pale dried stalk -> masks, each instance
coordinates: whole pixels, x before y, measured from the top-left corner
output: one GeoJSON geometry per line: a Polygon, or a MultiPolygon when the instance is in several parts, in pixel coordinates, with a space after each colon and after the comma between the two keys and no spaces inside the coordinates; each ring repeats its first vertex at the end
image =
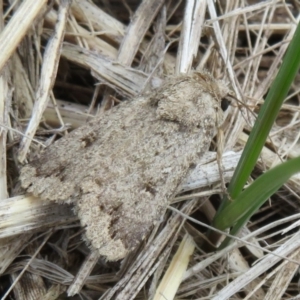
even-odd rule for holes
{"type": "MultiPolygon", "coordinates": [[[[281,260],[281,258],[270,253],[270,254],[266,255],[263,259],[246,272],[240,276],[230,283],[224,288],[219,292],[217,294],[212,300],[228,299],[236,293],[242,289],[253,280],[262,274],[267,271],[273,266],[281,260]]],[[[275,254],[286,257],[293,253],[296,249],[300,247],[300,233],[298,232],[292,236],[292,237],[279,247],[272,252],[275,254]]]]}
{"type": "MultiPolygon", "coordinates": [[[[7,134],[7,129],[3,127],[0,127],[0,201],[8,197],[7,186],[7,159],[6,155],[7,149],[6,150],[7,134]]],[[[8,121],[9,123],[8,116],[8,108],[10,104],[11,100],[7,79],[9,78],[8,68],[5,68],[0,79],[0,124],[5,124],[3,125],[9,126],[8,121]]],[[[0,12],[0,17],[1,19],[0,24],[0,28],[2,32],[3,28],[3,11],[1,5],[0,12]]]]}
{"type": "Polygon", "coordinates": [[[126,66],[130,66],[141,43],[144,37],[144,36],[153,20],[158,12],[158,11],[165,1],[161,0],[144,0],[136,11],[129,26],[128,26],[126,34],[123,39],[119,49],[118,57],[118,61],[122,62],[126,66]]]}
{"type": "MultiPolygon", "coordinates": [[[[295,262],[290,262],[284,261],[277,267],[270,272],[268,272],[266,276],[262,278],[258,278],[247,285],[253,287],[251,292],[249,292],[245,299],[246,300],[252,299],[254,296],[257,299],[282,299],[282,294],[286,293],[286,285],[290,283],[289,281],[287,282],[288,279],[291,280],[290,276],[296,272],[299,267],[295,262]],[[270,285],[272,276],[276,278],[272,282],[271,287],[269,288],[267,293],[262,296],[257,296],[257,291],[260,290],[262,286],[266,284],[270,285]],[[285,269],[287,265],[291,265],[289,269],[285,269]],[[258,282],[256,285],[254,285],[255,281],[258,282]]],[[[294,251],[288,258],[293,259],[300,251],[294,251]]]]}
{"type": "Polygon", "coordinates": [[[154,34],[148,46],[145,50],[141,59],[139,69],[151,74],[150,77],[154,74],[159,74],[159,77],[162,77],[163,71],[163,64],[166,51],[165,44],[165,35],[167,19],[167,12],[166,6],[163,6],[158,14],[153,26],[154,34]]]}
{"type": "MultiPolygon", "coordinates": [[[[237,86],[236,81],[235,74],[234,74],[232,65],[230,61],[229,62],[229,57],[225,44],[219,23],[217,22],[219,21],[214,21],[212,25],[214,30],[215,38],[218,43],[220,54],[226,67],[232,88],[236,95],[237,95],[238,99],[241,99],[240,92],[237,86]]],[[[210,14],[211,19],[216,19],[217,15],[215,8],[215,6],[212,0],[207,0],[208,10],[210,14]]]]}
{"type": "Polygon", "coordinates": [[[10,72],[13,72],[14,76],[12,76],[12,83],[14,87],[14,100],[16,105],[23,108],[24,118],[29,118],[31,115],[34,99],[34,91],[28,77],[28,73],[25,70],[18,53],[16,53],[11,57],[10,72]]]}
{"type": "Polygon", "coordinates": [[[44,60],[41,73],[41,80],[36,95],[36,100],[35,104],[33,108],[32,117],[29,123],[25,133],[26,137],[23,138],[20,145],[18,156],[19,161],[22,162],[24,161],[31,143],[31,141],[37,129],[47,104],[49,97],[50,92],[54,83],[56,76],[60,54],[61,49],[64,36],[65,26],[68,14],[69,4],[68,0],[62,2],[60,6],[59,5],[58,22],[54,32],[52,39],[48,43],[44,56],[44,60]]]}
{"type": "Polygon", "coordinates": [[[10,293],[12,291],[16,284],[22,276],[29,266],[32,261],[33,261],[40,251],[44,245],[50,237],[52,233],[50,231],[45,238],[43,242],[42,242],[38,248],[32,256],[26,265],[23,269],[16,277],[11,285],[2,298],[2,300],[6,299],[6,298],[10,293]]]}
{"type": "Polygon", "coordinates": [[[55,203],[49,203],[45,204],[41,199],[31,196],[27,196],[22,195],[6,199],[0,202],[0,237],[1,239],[10,237],[19,234],[36,231],[48,227],[56,226],[77,220],[71,210],[68,206],[61,206],[55,203]]]}
{"type": "Polygon", "coordinates": [[[45,0],[27,0],[22,2],[20,6],[4,29],[0,36],[0,70],[1,70],[15,50],[19,44],[21,40],[25,35],[37,16],[43,9],[47,1],[45,0]]]}
{"type": "MultiPolygon", "coordinates": [[[[113,87],[118,90],[122,93],[128,96],[133,96],[139,94],[142,90],[149,75],[137,70],[130,67],[125,67],[122,64],[112,60],[109,60],[108,58],[79,47],[69,44],[65,44],[63,49],[62,56],[78,64],[91,69],[95,77],[108,85],[113,87]]],[[[158,87],[162,81],[157,78],[153,78],[150,82],[152,86],[158,87]]]]}
{"type": "Polygon", "coordinates": [[[47,228],[55,227],[61,225],[70,223],[76,221],[77,217],[73,213],[69,206],[61,206],[55,203],[51,203],[45,204],[40,198],[20,196],[15,197],[0,201],[0,258],[0,275],[4,272],[21,251],[26,247],[34,232],[41,231],[47,228]]]}
{"type": "MultiPolygon", "coordinates": [[[[28,272],[25,272],[21,278],[17,281],[13,289],[13,294],[15,298],[13,298],[19,300],[34,299],[44,299],[44,297],[43,297],[46,293],[46,289],[42,277],[28,272]]],[[[10,274],[10,278],[12,282],[16,281],[17,277],[18,277],[18,273],[14,272],[16,273],[10,274]]]]}
{"type": "MultiPolygon", "coordinates": [[[[254,92],[257,88],[256,87],[255,80],[258,72],[262,57],[262,55],[258,55],[260,56],[257,56],[248,63],[247,68],[245,75],[245,78],[243,90],[245,91],[247,90],[249,96],[252,96],[254,92]]],[[[257,41],[254,46],[252,51],[255,53],[263,51],[263,49],[265,49],[267,42],[267,40],[270,34],[270,31],[265,31],[264,32],[262,28],[258,31],[257,37],[257,41]]],[[[269,24],[274,14],[275,5],[266,7],[261,23],[264,24],[269,24]]]]}
{"type": "Polygon", "coordinates": [[[244,7],[239,7],[241,6],[239,2],[240,1],[235,1],[237,8],[234,9],[234,10],[227,12],[226,12],[222,15],[211,19],[206,21],[209,24],[214,22],[215,21],[219,21],[228,18],[236,16],[241,15],[248,13],[253,13],[258,10],[263,10],[267,7],[271,5],[274,5],[281,2],[281,0],[271,0],[267,1],[261,2],[251,5],[248,5],[244,7]]]}
{"type": "Polygon", "coordinates": [[[295,24],[276,24],[273,23],[269,24],[248,24],[247,26],[243,24],[240,24],[239,27],[239,31],[247,31],[245,30],[252,31],[258,31],[261,29],[265,30],[263,31],[269,30],[278,34],[283,34],[294,30],[295,24]]]}
{"type": "Polygon", "coordinates": [[[54,284],[48,289],[47,293],[43,295],[43,300],[54,300],[59,299],[59,296],[65,292],[67,288],[68,287],[60,284],[54,284]]]}
{"type": "MultiPolygon", "coordinates": [[[[107,47],[111,47],[104,41],[100,40],[102,36],[106,37],[110,39],[119,44],[125,36],[126,28],[121,22],[109,15],[103,11],[98,7],[92,3],[85,0],[74,0],[71,8],[72,12],[76,18],[80,23],[84,23],[90,27],[92,34],[96,33],[100,36],[93,36],[93,39],[87,41],[91,47],[92,42],[98,42],[102,44],[101,48],[98,50],[99,52],[116,59],[116,56],[112,57],[112,53],[110,53],[107,47]]],[[[167,53],[164,64],[170,69],[174,68],[173,67],[173,57],[167,53]]],[[[148,43],[142,40],[142,45],[140,45],[140,50],[148,48],[148,43]]],[[[116,49],[113,50],[113,55],[115,55],[116,49]]]]}
{"type": "MultiPolygon", "coordinates": [[[[215,261],[222,257],[224,257],[233,250],[240,245],[243,244],[249,245],[248,240],[251,241],[252,238],[260,235],[264,232],[276,227],[291,222],[299,220],[300,213],[295,215],[291,216],[272,223],[260,228],[256,231],[252,232],[243,238],[238,242],[237,240],[227,247],[214,254],[212,254],[205,259],[196,264],[187,270],[184,276],[183,280],[186,280],[195,275],[199,273],[206,268],[215,261]]],[[[289,261],[295,263],[295,261],[287,258],[283,256],[279,256],[280,259],[284,258],[289,261]]],[[[261,250],[266,251],[272,255],[273,252],[263,249],[265,248],[260,247],[261,250]]],[[[297,228],[299,225],[297,223],[297,228]]],[[[293,229],[295,228],[290,228],[293,229]]]]}
{"type": "MultiPolygon", "coordinates": [[[[126,27],[119,21],[106,13],[94,4],[89,2],[85,0],[74,0],[71,8],[72,12],[78,21],[78,23],[84,23],[89,26],[90,30],[92,34],[96,33],[100,36],[93,36],[93,38],[87,39],[87,42],[92,49],[93,43],[97,44],[101,44],[100,50],[98,48],[99,53],[103,53],[109,57],[116,59],[117,56],[113,57],[117,51],[116,49],[109,53],[111,46],[106,43],[107,42],[101,40],[102,36],[103,36],[119,44],[121,43],[125,35],[126,31],[126,27]]],[[[173,74],[174,64],[174,57],[168,53],[165,53],[164,61],[163,62],[164,66],[167,70],[167,73],[173,74]]],[[[147,41],[143,40],[139,48],[140,51],[143,51],[148,48],[149,44],[147,41]]],[[[149,21],[140,20],[140,22],[149,24],[149,21]]],[[[125,61],[119,59],[119,61],[125,65],[125,61]]],[[[83,33],[84,29],[79,29],[79,31],[83,33]]],[[[132,49],[130,48],[129,52],[132,52],[132,49]]],[[[140,36],[137,40],[142,38],[140,36]]],[[[137,33],[140,35],[140,32],[137,33]]],[[[80,26],[76,27],[80,28],[80,26]]]]}
{"type": "MultiPolygon", "coordinates": [[[[258,238],[255,236],[251,237],[253,238],[249,238],[249,242],[250,242],[256,246],[257,247],[253,247],[250,245],[246,245],[247,250],[256,258],[259,259],[263,257],[264,255],[263,249],[260,246],[258,238]]],[[[247,228],[249,227],[243,227],[237,236],[241,238],[244,237],[245,237],[251,234],[251,231],[247,228]]]]}
{"type": "MultiPolygon", "coordinates": [[[[262,55],[266,54],[275,50],[278,48],[280,48],[282,44],[288,43],[292,40],[290,39],[285,39],[285,40],[275,44],[276,45],[269,46],[264,49],[263,50],[252,55],[239,62],[235,64],[234,69],[237,70],[244,66],[245,65],[250,61],[256,57],[262,55]]],[[[262,100],[253,99],[249,99],[252,101],[255,100],[255,103],[258,104],[262,104],[262,100]]],[[[287,96],[290,97],[291,97],[291,95],[287,96]]],[[[294,109],[296,108],[294,107],[293,107],[294,109]]],[[[247,27],[249,27],[248,25],[247,27]]]]}
{"type": "Polygon", "coordinates": [[[3,274],[19,254],[27,245],[29,240],[31,239],[32,235],[31,233],[27,234],[23,234],[18,236],[14,236],[9,238],[0,239],[0,245],[1,243],[0,252],[0,258],[1,256],[0,265],[0,274],[3,274]]]}
{"type": "Polygon", "coordinates": [[[153,300],[162,300],[166,299],[170,300],[174,298],[177,292],[179,286],[182,280],[183,275],[186,270],[188,264],[191,256],[193,254],[195,246],[192,238],[187,234],[186,234],[181,242],[179,247],[170,264],[161,282],[156,291],[155,298],[154,296],[153,300]]]}
{"type": "MultiPolygon", "coordinates": [[[[248,262],[239,249],[236,248],[231,251],[228,255],[228,261],[230,272],[231,273],[241,273],[241,274],[250,270],[251,270],[251,267],[248,262]]],[[[264,289],[260,288],[256,289],[254,294],[253,291],[255,288],[260,282],[260,278],[254,278],[249,284],[244,287],[243,291],[248,295],[252,294],[256,299],[264,299],[265,295],[264,289]]],[[[259,243],[255,240],[253,241],[248,241],[254,243],[259,247],[259,243]]],[[[247,249],[251,247],[252,246],[247,245],[246,247],[247,249]]]]}
{"type": "MultiPolygon", "coordinates": [[[[265,300],[279,300],[283,299],[283,295],[286,291],[291,283],[292,280],[296,274],[299,269],[299,265],[296,264],[291,262],[285,261],[276,268],[275,272],[271,272],[275,274],[268,274],[263,282],[272,277],[269,275],[274,275],[275,277],[264,299],[265,300]]],[[[291,254],[290,258],[299,261],[300,257],[300,249],[297,249],[296,251],[291,254]]]]}
{"type": "Polygon", "coordinates": [[[74,0],[71,6],[71,10],[75,17],[81,21],[87,24],[91,24],[92,26],[91,31],[95,30],[95,31],[99,32],[113,40],[119,43],[125,35],[126,27],[122,23],[106,13],[94,4],[85,0],[74,0]]]}
{"type": "MultiPolygon", "coordinates": [[[[71,283],[74,278],[74,275],[64,269],[58,264],[42,258],[34,258],[30,263],[28,270],[30,272],[41,276],[49,280],[55,284],[63,284],[67,285],[71,283]]],[[[14,263],[11,267],[10,271],[18,271],[22,270],[29,262],[30,258],[24,258],[24,259],[14,263]]],[[[93,281],[90,279],[89,277],[89,281],[93,281]]],[[[62,289],[66,289],[66,287],[62,289]]]]}
{"type": "MultiPolygon", "coordinates": [[[[45,283],[41,275],[35,273],[25,272],[21,278],[17,281],[13,290],[16,299],[20,300],[33,299],[31,300],[38,299],[45,299],[42,297],[46,294],[47,290],[45,283]]],[[[36,250],[39,246],[39,241],[34,241],[27,246],[25,250],[25,254],[30,256],[34,255],[36,250]]],[[[11,274],[11,278],[12,282],[15,282],[20,272],[15,272],[11,274]]]]}
{"type": "MultiPolygon", "coordinates": [[[[95,111],[94,109],[91,114],[85,113],[89,108],[83,105],[70,102],[61,100],[56,100],[57,106],[62,116],[63,120],[65,124],[70,124],[72,128],[77,128],[85,124],[89,120],[94,117],[95,111]]],[[[59,122],[55,108],[54,104],[51,102],[49,102],[43,116],[47,122],[55,127],[59,126],[59,122]]]]}
{"type": "Polygon", "coordinates": [[[89,276],[97,262],[100,256],[98,252],[96,251],[91,251],[90,253],[85,259],[77,273],[76,276],[73,281],[69,287],[67,291],[67,293],[69,297],[79,293],[85,283],[86,280],[88,276],[89,276]]]}
{"type": "MultiPolygon", "coordinates": [[[[289,45],[289,43],[283,43],[279,50],[278,51],[272,64],[268,70],[267,76],[264,79],[260,84],[258,88],[254,94],[254,98],[260,100],[266,92],[270,86],[281,63],[284,54],[285,54],[286,50],[289,45]]],[[[297,26],[298,25],[294,24],[291,26],[290,31],[287,36],[286,39],[290,41],[293,36],[297,26]]],[[[300,19],[300,15],[298,15],[297,20],[299,23],[300,19]]]]}
{"type": "MultiPolygon", "coordinates": [[[[8,197],[7,186],[7,159],[6,155],[7,149],[6,150],[7,134],[7,128],[0,126],[0,201],[8,197]]],[[[4,125],[9,126],[8,113],[8,108],[11,101],[11,93],[10,93],[7,80],[8,70],[6,67],[3,73],[2,71],[2,75],[0,78],[0,124],[4,125]]]]}
{"type": "Polygon", "coordinates": [[[204,25],[206,8],[206,0],[189,0],[186,4],[184,16],[180,38],[176,64],[176,74],[185,74],[190,72],[193,61],[197,54],[201,35],[202,30],[204,25]]]}
{"type": "MultiPolygon", "coordinates": [[[[11,238],[5,240],[3,244],[1,242],[0,253],[0,274],[2,274],[9,266],[15,258],[18,253],[22,251],[22,250],[26,244],[24,239],[20,238],[16,240],[15,238],[11,238]]],[[[10,107],[11,99],[11,94],[9,90],[8,83],[8,79],[10,76],[9,72],[9,68],[5,66],[2,71],[2,75],[0,78],[0,124],[11,128],[9,119],[8,108],[10,107]]],[[[0,131],[0,203],[3,204],[4,199],[8,197],[7,186],[7,159],[6,154],[7,150],[6,145],[7,139],[7,135],[8,129],[1,126],[0,131]]],[[[1,23],[0,21],[1,31],[2,31],[4,26],[3,21],[3,16],[2,5],[1,8],[1,23]]]]}
{"type": "MultiPolygon", "coordinates": [[[[240,17],[239,15],[237,16],[233,16],[232,18],[224,20],[222,26],[222,32],[226,47],[228,51],[229,61],[234,62],[237,49],[239,32],[240,31],[236,30],[240,22],[240,17]]],[[[230,11],[234,10],[238,7],[240,6],[238,1],[231,1],[226,3],[226,11],[230,11]]]]}
{"type": "MultiPolygon", "coordinates": [[[[77,22],[76,26],[76,30],[71,24],[71,20],[66,24],[65,41],[72,41],[78,38],[83,39],[87,45],[89,49],[96,51],[112,59],[116,59],[117,55],[117,49],[109,44],[105,41],[97,36],[96,33],[91,32],[81,26],[77,22]]],[[[54,10],[52,10],[46,14],[45,19],[50,24],[53,26],[55,25],[57,17],[57,12],[54,10]]]]}
{"type": "MultiPolygon", "coordinates": [[[[211,152],[207,152],[199,162],[196,167],[188,176],[183,182],[177,191],[180,192],[187,191],[199,188],[207,187],[220,182],[220,177],[218,165],[216,159],[216,153],[211,152]]],[[[223,179],[227,182],[229,182],[233,174],[235,168],[241,155],[241,152],[234,153],[233,151],[224,153],[221,160],[222,162],[223,179]]]]}

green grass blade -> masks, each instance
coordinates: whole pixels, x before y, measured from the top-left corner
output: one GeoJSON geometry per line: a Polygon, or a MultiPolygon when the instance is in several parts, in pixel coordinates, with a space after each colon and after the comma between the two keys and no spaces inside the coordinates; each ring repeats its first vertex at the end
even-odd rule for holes
{"type": "MultiPolygon", "coordinates": [[[[241,201],[237,198],[243,189],[250,175],[254,168],[268,135],[291,85],[300,67],[300,23],[298,25],[293,38],[288,48],[278,73],[270,88],[267,98],[262,106],[241,157],[228,188],[228,193],[233,200],[229,200],[227,196],[225,195],[218,211],[213,221],[213,226],[219,229],[222,229],[218,227],[222,222],[223,210],[228,206],[232,207],[232,201],[241,201]],[[221,219],[218,218],[221,213],[221,219]]],[[[248,211],[251,210],[252,204],[252,199],[249,199],[249,203],[242,202],[241,209],[248,211]]],[[[231,212],[226,208],[226,212],[228,213],[227,218],[230,216],[231,212]]]]}
{"type": "Polygon", "coordinates": [[[259,209],[260,206],[271,196],[294,174],[300,172],[300,157],[297,157],[281,164],[268,171],[259,177],[246,189],[237,196],[235,200],[229,203],[219,214],[218,218],[215,222],[215,225],[218,229],[223,230],[232,226],[242,218],[247,217],[243,222],[247,221],[252,214],[259,209]]]}
{"type": "Polygon", "coordinates": [[[300,66],[300,23],[298,25],[293,38],[288,48],[277,76],[273,82],[266,99],[262,106],[241,157],[228,188],[228,192],[232,199],[235,199],[242,190],[252,172],[269,133],[281,107],[284,100],[300,66]]]}

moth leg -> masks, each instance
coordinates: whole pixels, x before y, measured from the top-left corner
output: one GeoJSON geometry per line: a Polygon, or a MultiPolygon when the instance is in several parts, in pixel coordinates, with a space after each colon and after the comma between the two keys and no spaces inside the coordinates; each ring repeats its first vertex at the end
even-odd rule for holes
{"type": "MultiPolygon", "coordinates": [[[[223,129],[224,123],[224,115],[218,113],[220,108],[216,108],[217,113],[216,115],[217,135],[217,162],[219,171],[221,187],[223,191],[223,195],[224,194],[229,198],[227,199],[231,199],[231,198],[228,192],[223,174],[224,174],[224,170],[222,164],[222,155],[224,151],[224,133],[223,129]]],[[[227,110],[229,104],[226,98],[222,99],[221,103],[225,105],[224,108],[222,105],[222,110],[225,111],[227,110]],[[223,100],[226,100],[225,103],[223,100]]]]}
{"type": "Polygon", "coordinates": [[[221,187],[223,191],[223,194],[226,195],[229,200],[232,201],[232,199],[228,192],[223,174],[224,174],[224,171],[222,163],[222,156],[224,147],[224,133],[222,129],[220,128],[219,127],[217,134],[217,140],[218,144],[217,149],[217,162],[219,171],[221,187]]]}
{"type": "Polygon", "coordinates": [[[217,162],[219,171],[221,187],[223,191],[224,194],[227,194],[227,190],[226,185],[223,174],[224,172],[224,170],[222,164],[222,155],[224,147],[224,133],[222,129],[220,128],[218,128],[217,133],[217,162]]]}

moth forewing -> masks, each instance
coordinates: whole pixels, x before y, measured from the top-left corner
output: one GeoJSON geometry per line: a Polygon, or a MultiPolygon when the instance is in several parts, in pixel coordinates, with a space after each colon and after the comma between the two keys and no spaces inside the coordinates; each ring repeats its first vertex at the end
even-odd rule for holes
{"type": "Polygon", "coordinates": [[[20,178],[23,186],[27,191],[46,200],[74,203],[76,212],[86,230],[85,236],[90,245],[107,259],[112,261],[122,259],[145,238],[154,224],[160,221],[177,188],[184,179],[189,170],[208,149],[213,137],[224,118],[220,100],[226,96],[228,89],[224,83],[213,78],[210,74],[196,72],[191,74],[168,78],[162,86],[156,90],[119,105],[107,113],[72,132],[66,137],[62,138],[49,147],[37,158],[22,168],[20,178]]]}

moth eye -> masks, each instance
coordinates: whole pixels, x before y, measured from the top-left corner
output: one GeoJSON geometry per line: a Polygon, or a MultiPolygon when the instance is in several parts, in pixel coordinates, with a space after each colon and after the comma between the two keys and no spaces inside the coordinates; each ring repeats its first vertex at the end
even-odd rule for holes
{"type": "Polygon", "coordinates": [[[226,98],[222,98],[221,101],[221,109],[224,111],[226,111],[230,104],[230,100],[229,100],[226,98]]]}

